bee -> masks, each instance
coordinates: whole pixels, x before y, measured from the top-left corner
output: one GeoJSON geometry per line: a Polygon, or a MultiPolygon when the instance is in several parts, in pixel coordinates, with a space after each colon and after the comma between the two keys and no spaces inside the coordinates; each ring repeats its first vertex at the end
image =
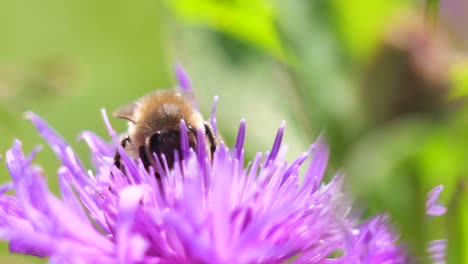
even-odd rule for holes
{"type": "MultiPolygon", "coordinates": [[[[146,169],[154,162],[153,152],[160,160],[163,154],[169,168],[172,168],[174,163],[174,155],[176,150],[181,154],[181,130],[180,125],[182,119],[186,123],[189,148],[197,149],[197,130],[203,131],[205,135],[205,143],[211,158],[216,149],[217,143],[212,128],[203,118],[200,112],[197,111],[191,95],[188,92],[176,90],[160,90],[148,94],[130,104],[123,106],[113,113],[115,117],[128,120],[128,130],[121,140],[121,145],[129,155],[134,158],[140,158],[146,169]]],[[[122,165],[120,159],[120,155],[117,151],[114,158],[114,163],[117,168],[122,169],[122,165]]],[[[160,177],[157,173],[156,177],[160,177]]]]}

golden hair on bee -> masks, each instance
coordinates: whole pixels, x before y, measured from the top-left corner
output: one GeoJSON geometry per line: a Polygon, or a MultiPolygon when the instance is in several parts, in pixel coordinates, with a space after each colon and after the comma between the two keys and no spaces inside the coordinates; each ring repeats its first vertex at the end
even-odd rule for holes
{"type": "MultiPolygon", "coordinates": [[[[177,150],[181,154],[181,119],[185,122],[187,129],[187,135],[190,148],[196,148],[197,144],[197,130],[203,131],[205,135],[205,142],[207,149],[211,157],[215,150],[217,141],[214,137],[212,129],[208,123],[204,121],[202,116],[191,101],[190,96],[183,93],[183,91],[171,90],[161,90],[146,95],[134,102],[118,109],[114,114],[117,118],[122,118],[128,120],[128,131],[121,141],[122,146],[130,156],[141,159],[147,169],[154,161],[153,152],[160,158],[163,154],[170,169],[174,162],[174,152],[177,150]]],[[[120,168],[120,156],[117,151],[115,158],[115,165],[120,168]]]]}

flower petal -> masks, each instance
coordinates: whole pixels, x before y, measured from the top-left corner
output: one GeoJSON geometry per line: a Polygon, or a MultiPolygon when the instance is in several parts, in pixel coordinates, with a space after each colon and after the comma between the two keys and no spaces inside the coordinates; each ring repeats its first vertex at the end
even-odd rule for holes
{"type": "Polygon", "coordinates": [[[429,192],[426,204],[426,214],[434,216],[439,216],[445,214],[446,210],[446,208],[440,205],[436,204],[436,202],[439,196],[443,189],[443,185],[439,185],[434,188],[429,192]]]}

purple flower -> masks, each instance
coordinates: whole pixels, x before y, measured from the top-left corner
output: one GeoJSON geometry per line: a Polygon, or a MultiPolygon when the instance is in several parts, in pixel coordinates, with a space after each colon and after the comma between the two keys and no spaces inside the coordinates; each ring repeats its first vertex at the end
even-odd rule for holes
{"type": "Polygon", "coordinates": [[[351,230],[348,238],[347,249],[348,254],[344,263],[354,264],[363,263],[373,264],[394,263],[410,263],[410,260],[405,248],[397,243],[399,237],[390,227],[389,221],[387,216],[382,215],[373,218],[361,224],[357,227],[351,230]]]}
{"type": "Polygon", "coordinates": [[[434,240],[430,242],[429,241],[428,252],[434,264],[445,264],[445,262],[446,240],[434,240]]]}
{"type": "Polygon", "coordinates": [[[439,196],[443,189],[443,185],[439,185],[434,188],[429,192],[426,204],[426,213],[427,215],[438,216],[445,214],[446,210],[446,208],[440,205],[436,204],[436,202],[439,196]]]}
{"type": "MultiPolygon", "coordinates": [[[[62,162],[58,172],[61,198],[57,197],[48,190],[42,169],[31,164],[38,150],[27,156],[22,153],[20,141],[16,141],[6,155],[6,162],[13,182],[0,186],[0,238],[8,241],[11,252],[50,258],[50,263],[309,263],[329,264],[334,263],[408,263],[408,257],[404,248],[397,243],[398,236],[391,231],[386,217],[378,216],[356,225],[348,216],[351,204],[342,191],[343,178],[339,173],[327,183],[322,181],[327,166],[329,151],[323,139],[319,138],[308,150],[290,164],[284,160],[285,150],[281,145],[285,126],[280,127],[271,150],[264,155],[258,153],[252,161],[245,165],[244,150],[245,122],[241,122],[235,146],[231,149],[220,143],[211,161],[202,143],[196,150],[188,149],[188,142],[182,142],[183,149],[176,157],[173,169],[169,170],[165,162],[159,162],[147,172],[141,161],[130,158],[120,146],[105,114],[104,118],[113,141],[109,143],[91,132],[83,132],[80,137],[90,146],[93,168],[87,169],[70,147],[45,121],[30,112],[28,117],[62,162]],[[125,174],[112,164],[115,151],[119,151],[125,174]],[[310,162],[304,174],[300,176],[300,169],[309,157],[310,162]],[[162,176],[160,181],[154,177],[155,169],[162,176]],[[8,190],[14,190],[15,195],[8,194],[8,190]]],[[[204,142],[203,132],[198,131],[198,142],[204,142]]],[[[186,131],[185,123],[181,121],[181,131],[186,131]]],[[[212,115],[212,125],[217,120],[212,115]]]]}

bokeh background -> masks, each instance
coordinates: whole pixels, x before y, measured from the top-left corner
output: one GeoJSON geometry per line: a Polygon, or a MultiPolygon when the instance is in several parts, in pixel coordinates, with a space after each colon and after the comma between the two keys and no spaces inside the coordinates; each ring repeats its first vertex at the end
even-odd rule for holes
{"type": "MultiPolygon", "coordinates": [[[[120,0],[75,0],[11,1],[1,0],[0,5],[0,146],[2,154],[11,146],[14,138],[19,138],[27,150],[43,143],[30,123],[23,119],[23,112],[30,109],[45,118],[65,137],[87,162],[88,150],[84,143],[77,140],[78,133],[84,129],[107,135],[99,110],[106,107],[108,112],[155,89],[172,87],[176,83],[172,65],[180,62],[190,75],[204,116],[209,116],[214,95],[219,95],[218,122],[220,130],[228,144],[232,144],[241,118],[247,119],[246,147],[249,158],[257,151],[269,150],[281,120],[286,120],[286,139],[290,160],[307,149],[322,131],[332,148],[330,174],[342,169],[347,175],[347,186],[365,215],[388,212],[402,238],[425,263],[426,243],[429,239],[449,238],[447,257],[449,263],[468,263],[468,110],[465,97],[468,93],[468,2],[464,0],[427,1],[395,0],[196,0],[142,0],[133,2],[120,0]],[[424,216],[426,193],[437,184],[445,185],[441,200],[449,209],[444,217],[429,219],[424,216]]],[[[36,161],[46,169],[50,188],[57,190],[56,173],[58,162],[46,146],[36,161]]],[[[0,263],[44,263],[45,260],[8,254],[6,243],[0,243],[0,263]]],[[[3,161],[0,170],[0,182],[8,181],[9,177],[3,161]]],[[[117,131],[125,131],[124,121],[111,119],[117,131]]]]}

